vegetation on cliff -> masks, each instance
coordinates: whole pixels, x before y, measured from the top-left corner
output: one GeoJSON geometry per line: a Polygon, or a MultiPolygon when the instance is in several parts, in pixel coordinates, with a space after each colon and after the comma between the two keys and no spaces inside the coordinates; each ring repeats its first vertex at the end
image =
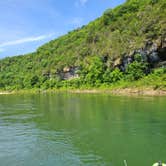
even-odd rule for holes
{"type": "Polygon", "coordinates": [[[125,3],[113,9],[106,10],[102,16],[89,24],[73,31],[38,48],[36,52],[30,54],[12,57],[10,57],[0,60],[0,89],[4,90],[27,89],[38,88],[43,89],[69,87],[79,88],[82,87],[91,87],[110,86],[119,84],[124,85],[133,83],[133,85],[141,85],[145,84],[148,86],[153,83],[155,88],[166,88],[166,68],[165,70],[166,62],[166,0],[127,0],[125,3]]]}

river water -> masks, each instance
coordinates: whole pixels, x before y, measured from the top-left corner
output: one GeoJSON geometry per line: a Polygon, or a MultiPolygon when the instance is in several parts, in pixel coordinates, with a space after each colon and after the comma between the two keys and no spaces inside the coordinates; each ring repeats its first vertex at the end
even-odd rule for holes
{"type": "Polygon", "coordinates": [[[166,161],[166,97],[121,97],[102,94],[69,94],[59,93],[53,94],[38,94],[34,95],[30,94],[22,95],[0,95],[0,166],[85,166],[124,166],[124,160],[127,161],[128,166],[150,166],[155,162],[159,160],[166,161]]]}

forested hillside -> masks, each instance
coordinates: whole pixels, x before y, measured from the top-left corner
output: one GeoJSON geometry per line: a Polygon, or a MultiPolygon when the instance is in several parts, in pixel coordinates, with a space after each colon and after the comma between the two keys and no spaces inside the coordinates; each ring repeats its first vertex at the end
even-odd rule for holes
{"type": "Polygon", "coordinates": [[[162,87],[166,88],[166,35],[166,0],[127,0],[125,3],[113,9],[106,10],[101,17],[92,22],[87,25],[72,31],[65,35],[57,39],[53,40],[37,49],[36,52],[30,54],[11,57],[0,60],[0,89],[4,90],[25,89],[39,88],[42,89],[69,87],[79,88],[82,87],[91,87],[108,86],[122,82],[124,83],[133,81],[137,82],[141,80],[144,84],[150,85],[155,84],[155,88],[162,87]]]}

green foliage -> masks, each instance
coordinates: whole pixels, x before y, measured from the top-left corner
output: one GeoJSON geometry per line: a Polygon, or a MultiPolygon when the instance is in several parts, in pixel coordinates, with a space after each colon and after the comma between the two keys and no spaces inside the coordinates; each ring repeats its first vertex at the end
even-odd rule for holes
{"type": "Polygon", "coordinates": [[[107,9],[104,13],[102,17],[101,18],[101,22],[104,23],[102,24],[107,26],[108,25],[113,21],[115,21],[115,17],[112,9],[107,9]]]}
{"type": "Polygon", "coordinates": [[[119,81],[123,79],[124,77],[123,73],[117,68],[115,70],[111,71],[108,69],[106,71],[103,76],[104,82],[109,83],[114,83],[119,81]]]}
{"type": "Polygon", "coordinates": [[[159,1],[157,0],[151,0],[151,4],[153,5],[157,3],[159,1]]]}
{"type": "Polygon", "coordinates": [[[39,81],[39,77],[36,75],[32,76],[32,78],[30,79],[30,83],[33,88],[39,81]]]}
{"type": "Polygon", "coordinates": [[[141,55],[139,54],[135,54],[134,56],[134,60],[138,62],[142,62],[143,60],[141,55]]]}
{"type": "Polygon", "coordinates": [[[91,56],[93,57],[89,57],[85,58],[84,62],[82,64],[82,70],[80,74],[81,74],[81,77],[84,82],[84,83],[94,86],[99,84],[102,83],[102,78],[103,70],[104,68],[103,63],[100,57],[96,56],[91,56]]]}
{"type": "Polygon", "coordinates": [[[132,81],[137,80],[145,76],[145,73],[147,69],[147,64],[145,63],[140,62],[136,61],[132,62],[134,63],[129,64],[126,70],[126,74],[127,74],[126,78],[132,81]]]}
{"type": "Polygon", "coordinates": [[[140,5],[139,0],[133,0],[131,1],[132,0],[129,1],[124,5],[120,7],[118,12],[118,16],[122,16],[124,14],[133,12],[137,12],[139,9],[140,5]]]}
{"type": "Polygon", "coordinates": [[[161,75],[166,74],[166,68],[157,68],[159,69],[155,69],[153,72],[154,75],[159,76],[163,76],[161,75]]]}
{"type": "MultiPolygon", "coordinates": [[[[0,89],[23,89],[40,88],[45,89],[52,88],[73,87],[77,88],[84,85],[89,86],[98,86],[105,83],[110,84],[120,81],[127,77],[128,80],[137,80],[145,76],[147,66],[140,55],[135,55],[134,59],[135,61],[127,67],[126,73],[122,73],[119,69],[112,70],[113,68],[114,60],[128,54],[133,51],[144,47],[146,41],[153,41],[165,37],[165,30],[166,24],[165,20],[166,10],[166,0],[128,0],[123,4],[113,9],[109,9],[104,12],[103,16],[91,22],[87,25],[72,31],[67,34],[49,42],[37,49],[36,52],[22,56],[11,57],[0,60],[0,89]],[[63,69],[66,67],[80,67],[80,78],[75,78],[70,80],[64,81],[60,74],[63,73],[63,69]],[[104,62],[102,58],[106,56],[108,61],[104,62]],[[95,55],[97,56],[90,56],[95,55]]],[[[166,74],[162,71],[154,71],[153,76],[166,74]]]]}

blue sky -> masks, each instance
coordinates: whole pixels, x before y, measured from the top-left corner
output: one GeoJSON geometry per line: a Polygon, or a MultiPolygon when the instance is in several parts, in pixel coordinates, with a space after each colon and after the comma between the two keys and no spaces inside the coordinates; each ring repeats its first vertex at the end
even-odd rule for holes
{"type": "Polygon", "coordinates": [[[19,55],[35,51],[37,47],[41,46],[43,44],[64,34],[73,29],[84,25],[98,17],[101,16],[104,11],[109,8],[112,8],[124,2],[126,0],[0,0],[0,58],[8,56],[19,55]]]}

